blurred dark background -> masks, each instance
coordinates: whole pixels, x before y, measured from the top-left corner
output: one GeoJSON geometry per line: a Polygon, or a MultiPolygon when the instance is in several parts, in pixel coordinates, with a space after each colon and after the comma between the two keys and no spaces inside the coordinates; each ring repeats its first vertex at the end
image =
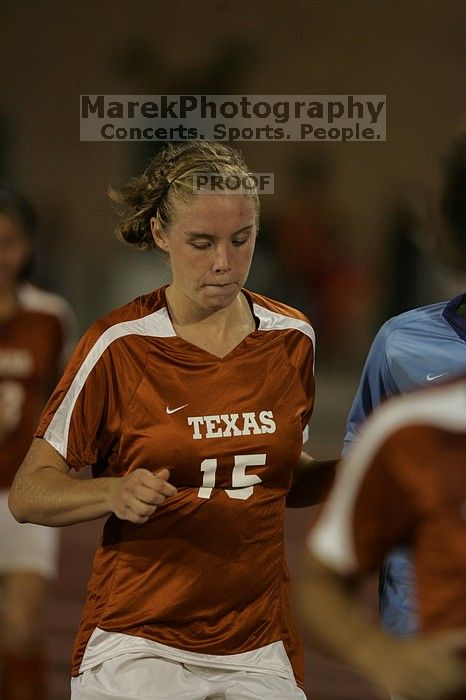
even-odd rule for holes
{"type": "MultiPolygon", "coordinates": [[[[453,139],[465,129],[464,64],[464,32],[466,13],[464,2],[339,0],[282,3],[275,0],[245,3],[208,0],[196,4],[185,0],[158,1],[42,2],[37,4],[23,0],[2,5],[0,29],[0,179],[9,179],[35,202],[41,218],[36,282],[64,295],[73,304],[81,331],[106,311],[169,280],[168,270],[156,255],[134,252],[117,243],[112,234],[113,211],[106,193],[109,184],[117,185],[144,166],[154,144],[79,142],[79,94],[148,95],[154,94],[387,95],[387,139],[385,143],[289,142],[238,143],[253,171],[275,173],[275,194],[263,196],[263,221],[249,287],[299,307],[312,318],[317,330],[317,406],[308,449],[324,458],[339,453],[346,415],[373,332],[388,316],[420,304],[446,298],[464,289],[464,280],[453,278],[432,259],[431,242],[440,223],[437,212],[442,157],[453,139]]],[[[67,698],[67,668],[70,646],[77,622],[91,554],[101,523],[66,529],[63,535],[61,573],[50,614],[50,651],[54,659],[53,700],[67,698]]],[[[308,686],[309,700],[374,700],[374,692],[342,670],[309,653],[308,686]]],[[[287,526],[291,568],[297,568],[303,536],[312,512],[292,512],[287,526]]]]}

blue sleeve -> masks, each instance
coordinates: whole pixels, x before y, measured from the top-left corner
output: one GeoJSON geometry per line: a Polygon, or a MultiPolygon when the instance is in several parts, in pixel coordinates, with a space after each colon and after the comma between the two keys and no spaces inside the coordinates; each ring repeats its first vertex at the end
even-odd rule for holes
{"type": "Polygon", "coordinates": [[[359,385],[348,416],[343,451],[343,457],[347,453],[353,443],[357,441],[360,427],[373,411],[385,398],[400,393],[390,372],[387,360],[386,344],[391,328],[391,322],[387,321],[381,328],[374,339],[366,360],[359,385]]]}

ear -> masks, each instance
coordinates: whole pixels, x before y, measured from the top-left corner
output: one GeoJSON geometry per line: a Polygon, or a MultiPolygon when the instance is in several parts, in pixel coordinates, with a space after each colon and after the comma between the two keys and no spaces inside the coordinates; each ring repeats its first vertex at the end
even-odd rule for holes
{"type": "Polygon", "coordinates": [[[166,234],[162,232],[158,223],[156,217],[151,217],[150,222],[151,232],[155,243],[159,248],[165,252],[169,252],[169,247],[166,234]]]}

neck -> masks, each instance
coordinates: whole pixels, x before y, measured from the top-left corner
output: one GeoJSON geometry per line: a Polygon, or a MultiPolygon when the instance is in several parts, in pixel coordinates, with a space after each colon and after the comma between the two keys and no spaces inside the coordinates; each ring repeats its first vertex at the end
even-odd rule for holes
{"type": "Polygon", "coordinates": [[[220,332],[237,324],[246,318],[252,318],[247,300],[241,292],[230,305],[222,309],[217,310],[205,309],[198,306],[190,299],[184,296],[178,295],[176,290],[172,285],[166,289],[166,296],[171,318],[174,326],[181,327],[185,326],[198,325],[206,329],[210,327],[220,332]]]}

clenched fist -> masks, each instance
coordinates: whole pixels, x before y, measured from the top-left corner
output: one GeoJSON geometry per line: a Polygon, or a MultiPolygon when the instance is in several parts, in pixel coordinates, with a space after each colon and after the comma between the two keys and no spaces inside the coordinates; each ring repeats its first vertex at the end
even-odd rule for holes
{"type": "Polygon", "coordinates": [[[155,473],[145,469],[137,469],[126,476],[114,480],[110,489],[109,504],[110,510],[119,518],[137,524],[144,524],[158,507],[164,503],[166,499],[177,494],[177,489],[168,482],[170,474],[169,470],[165,468],[155,473]]]}

